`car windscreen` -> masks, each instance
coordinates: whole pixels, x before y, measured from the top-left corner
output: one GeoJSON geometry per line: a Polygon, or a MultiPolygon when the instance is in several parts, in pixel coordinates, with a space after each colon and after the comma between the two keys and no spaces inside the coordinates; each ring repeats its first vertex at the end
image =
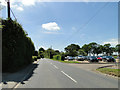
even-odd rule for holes
{"type": "Polygon", "coordinates": [[[96,57],[95,56],[91,56],[91,58],[95,58],[96,60],[96,57]]]}
{"type": "Polygon", "coordinates": [[[112,56],[107,56],[107,58],[112,58],[112,56]]]}

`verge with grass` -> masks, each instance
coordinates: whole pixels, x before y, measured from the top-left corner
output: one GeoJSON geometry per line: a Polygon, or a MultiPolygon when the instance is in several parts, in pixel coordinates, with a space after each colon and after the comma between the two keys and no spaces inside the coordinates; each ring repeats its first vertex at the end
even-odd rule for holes
{"type": "Polygon", "coordinates": [[[95,70],[97,70],[97,71],[107,74],[114,76],[120,77],[120,69],[116,69],[106,68],[100,68],[95,70]]]}

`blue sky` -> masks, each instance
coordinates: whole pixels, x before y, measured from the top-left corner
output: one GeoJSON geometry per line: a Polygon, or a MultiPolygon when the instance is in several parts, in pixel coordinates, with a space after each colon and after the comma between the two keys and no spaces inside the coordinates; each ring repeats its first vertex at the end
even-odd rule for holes
{"type": "MultiPolygon", "coordinates": [[[[110,3],[104,2],[40,2],[28,4],[29,3],[24,3],[12,2],[11,7],[18,21],[28,33],[34,43],[34,44],[37,50],[39,47],[43,47],[46,49],[52,46],[53,49],[57,49],[63,51],[66,46],[73,43],[76,44],[80,45],[81,48],[83,44],[87,44],[91,42],[96,42],[99,44],[111,43],[113,47],[117,44],[118,32],[118,3],[116,2],[108,2],[110,3]]],[[[5,7],[2,11],[2,17],[6,19],[6,9],[5,7]]]]}

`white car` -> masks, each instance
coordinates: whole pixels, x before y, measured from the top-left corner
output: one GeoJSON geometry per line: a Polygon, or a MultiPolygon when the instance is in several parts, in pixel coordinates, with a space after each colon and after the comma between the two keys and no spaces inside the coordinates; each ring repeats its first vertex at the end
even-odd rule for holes
{"type": "Polygon", "coordinates": [[[73,60],[73,57],[71,56],[67,56],[68,61],[69,60],[73,60]]]}

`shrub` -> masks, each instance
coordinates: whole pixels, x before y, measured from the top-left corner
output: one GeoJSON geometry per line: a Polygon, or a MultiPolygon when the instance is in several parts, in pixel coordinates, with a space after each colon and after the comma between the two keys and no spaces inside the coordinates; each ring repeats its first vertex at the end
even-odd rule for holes
{"type": "Polygon", "coordinates": [[[55,55],[54,54],[53,59],[57,60],[61,60],[61,56],[59,55],[55,55]]]}
{"type": "Polygon", "coordinates": [[[40,59],[42,57],[38,56],[37,55],[37,59],[40,59]]]}
{"type": "Polygon", "coordinates": [[[33,62],[36,61],[37,61],[37,56],[32,56],[33,62]]]}

